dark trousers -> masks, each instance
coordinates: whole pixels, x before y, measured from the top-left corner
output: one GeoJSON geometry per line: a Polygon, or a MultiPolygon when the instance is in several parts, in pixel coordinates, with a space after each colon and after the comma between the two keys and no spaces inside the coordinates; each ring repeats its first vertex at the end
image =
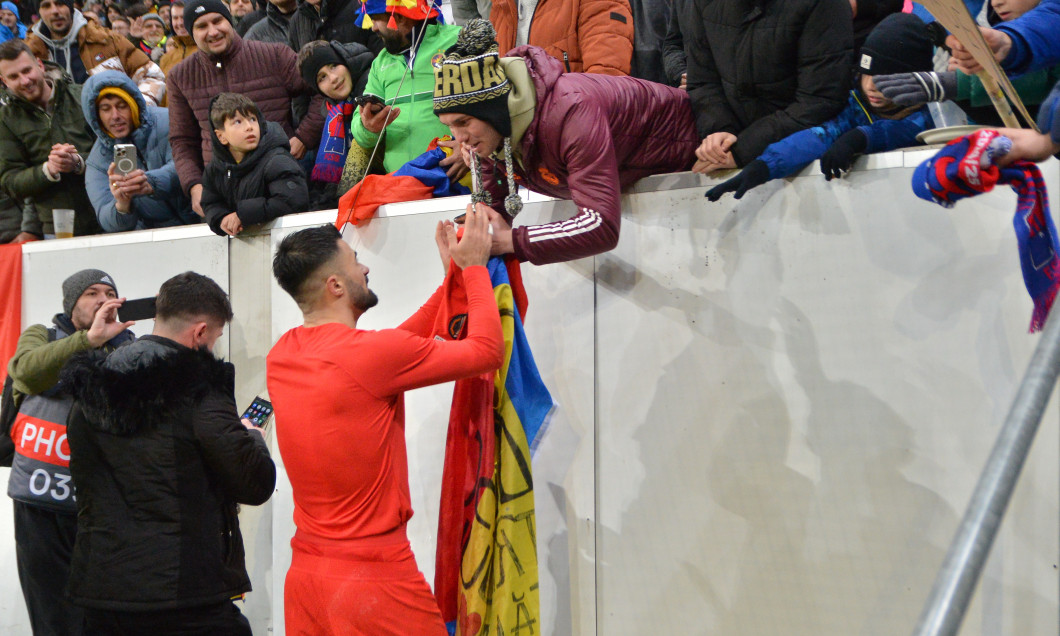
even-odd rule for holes
{"type": "Polygon", "coordinates": [[[125,612],[85,608],[86,636],[251,636],[250,623],[233,602],[227,601],[219,604],[167,610],[140,612],[125,612]]]}
{"type": "Polygon", "coordinates": [[[76,515],[55,512],[14,500],[14,522],[17,569],[34,636],[80,636],[83,632],[83,611],[69,602],[65,595],[76,531],[76,515]]]}

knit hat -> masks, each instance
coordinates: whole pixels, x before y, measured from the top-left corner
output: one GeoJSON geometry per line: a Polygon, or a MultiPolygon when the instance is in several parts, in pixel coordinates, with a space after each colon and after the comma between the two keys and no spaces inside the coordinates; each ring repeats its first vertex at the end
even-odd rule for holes
{"type": "Polygon", "coordinates": [[[196,19],[204,15],[211,13],[219,13],[232,25],[233,19],[229,10],[221,0],[190,0],[185,6],[183,14],[185,28],[191,33],[196,19]]]}
{"type": "Polygon", "coordinates": [[[858,70],[864,75],[880,75],[924,71],[931,71],[933,67],[933,46],[927,26],[921,19],[911,14],[897,13],[886,17],[871,31],[862,47],[858,70]]]}
{"type": "Polygon", "coordinates": [[[331,44],[315,46],[311,51],[309,56],[304,59],[300,67],[300,73],[307,86],[318,92],[317,75],[324,66],[332,64],[343,65],[344,61],[331,44]]]}
{"type": "Polygon", "coordinates": [[[16,19],[20,19],[19,11],[17,5],[10,1],[5,1],[0,4],[0,9],[5,10],[12,11],[15,15],[16,19]]]}
{"type": "Polygon", "coordinates": [[[117,293],[116,285],[108,274],[99,269],[86,269],[75,273],[62,282],[63,302],[63,309],[66,316],[71,318],[73,309],[82,294],[90,287],[95,284],[104,284],[109,286],[117,293]]]}
{"type": "Polygon", "coordinates": [[[58,0],[59,4],[67,6],[70,10],[72,16],[75,10],[74,1],[72,0],[58,0]]]}
{"type": "Polygon", "coordinates": [[[460,33],[455,44],[446,51],[445,58],[435,67],[434,114],[455,113],[466,114],[490,123],[503,137],[511,136],[511,121],[507,101],[511,86],[501,66],[495,32],[491,23],[483,19],[473,19],[468,22],[460,33]]]}
{"type": "Polygon", "coordinates": [[[365,0],[359,11],[361,28],[372,29],[371,15],[387,14],[391,15],[391,23],[387,26],[394,29],[393,15],[397,14],[416,21],[422,21],[432,18],[437,18],[441,17],[440,8],[440,0],[434,0],[430,3],[426,0],[365,0]]]}
{"type": "Polygon", "coordinates": [[[126,91],[120,87],[112,86],[108,86],[101,89],[96,99],[96,103],[97,107],[102,98],[110,96],[118,97],[124,101],[129,106],[133,125],[133,129],[139,128],[141,123],[139,106],[135,99],[126,91]]]}
{"type": "Polygon", "coordinates": [[[161,16],[156,13],[152,12],[146,14],[142,16],[141,20],[141,24],[144,24],[149,21],[157,21],[165,29],[165,23],[161,16]]]}

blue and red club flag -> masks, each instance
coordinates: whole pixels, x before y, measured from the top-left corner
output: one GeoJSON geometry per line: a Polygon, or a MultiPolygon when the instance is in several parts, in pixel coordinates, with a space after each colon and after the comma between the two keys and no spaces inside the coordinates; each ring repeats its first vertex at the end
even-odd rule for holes
{"type": "MultiPolygon", "coordinates": [[[[539,374],[523,330],[526,300],[517,259],[492,257],[488,265],[500,314],[505,346],[504,362],[498,372],[459,381],[455,384],[443,475],[434,589],[443,617],[451,634],[467,636],[540,632],[536,527],[531,451],[546,428],[553,401],[539,374]]],[[[456,266],[451,263],[434,331],[438,337],[460,339],[466,334],[466,296],[456,266]]]]}

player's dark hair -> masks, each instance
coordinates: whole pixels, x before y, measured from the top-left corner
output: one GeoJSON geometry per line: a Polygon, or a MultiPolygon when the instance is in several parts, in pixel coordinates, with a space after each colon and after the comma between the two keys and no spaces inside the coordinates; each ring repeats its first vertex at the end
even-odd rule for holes
{"type": "Polygon", "coordinates": [[[315,272],[334,258],[339,252],[338,243],[341,239],[341,235],[334,225],[329,224],[299,231],[289,235],[282,240],[273,258],[273,273],[278,283],[300,306],[309,300],[304,295],[306,282],[315,272]]]}

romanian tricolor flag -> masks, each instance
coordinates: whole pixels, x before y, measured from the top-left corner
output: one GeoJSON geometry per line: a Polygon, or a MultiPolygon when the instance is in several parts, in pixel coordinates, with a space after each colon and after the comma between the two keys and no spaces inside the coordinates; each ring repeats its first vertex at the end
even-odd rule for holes
{"type": "MultiPolygon", "coordinates": [[[[436,560],[435,593],[450,633],[465,636],[540,633],[535,509],[530,450],[544,429],[554,403],[539,374],[523,330],[526,302],[517,259],[492,257],[488,265],[500,314],[505,344],[504,363],[498,372],[456,382],[444,464],[436,560]]],[[[451,263],[435,332],[439,337],[457,339],[466,335],[466,298],[457,267],[451,263]]]]}

